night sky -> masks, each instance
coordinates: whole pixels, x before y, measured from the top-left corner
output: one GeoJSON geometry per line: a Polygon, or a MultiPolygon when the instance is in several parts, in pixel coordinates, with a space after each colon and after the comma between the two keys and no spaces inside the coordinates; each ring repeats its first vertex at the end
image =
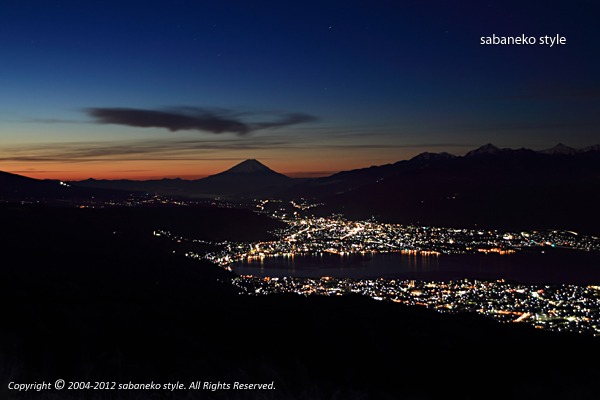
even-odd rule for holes
{"type": "Polygon", "coordinates": [[[547,149],[560,142],[578,148],[600,143],[600,7],[595,0],[551,2],[471,1],[300,1],[31,1],[1,0],[0,5],[0,170],[41,178],[73,179],[98,178],[150,178],[169,177],[196,178],[222,171],[247,158],[256,158],[277,171],[294,176],[319,176],[341,170],[395,162],[425,151],[446,151],[458,155],[489,142],[501,147],[547,149]],[[480,45],[480,36],[503,36],[565,36],[565,45],[480,45]]]}

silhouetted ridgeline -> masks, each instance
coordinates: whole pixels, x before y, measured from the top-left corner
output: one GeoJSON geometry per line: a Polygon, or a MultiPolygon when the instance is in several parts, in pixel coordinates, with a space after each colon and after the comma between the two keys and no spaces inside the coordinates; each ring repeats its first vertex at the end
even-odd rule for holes
{"type": "Polygon", "coordinates": [[[600,201],[600,147],[595,145],[579,151],[560,144],[549,150],[538,152],[527,149],[501,149],[489,144],[458,157],[445,153],[423,153],[413,158],[386,165],[341,172],[327,177],[312,179],[291,179],[272,170],[255,160],[247,160],[226,171],[199,180],[166,179],[146,181],[116,180],[89,180],[77,182],[42,181],[0,172],[0,199],[19,200],[37,200],[60,202],[126,198],[131,192],[156,193],[171,196],[194,198],[277,198],[281,199],[304,198],[324,205],[313,210],[321,214],[342,213],[351,220],[374,217],[383,222],[442,226],[495,228],[517,230],[542,229],[568,229],[590,234],[600,234],[600,218],[596,208],[600,201]]]}
{"type": "Polygon", "coordinates": [[[600,153],[597,149],[571,154],[553,153],[547,154],[525,149],[514,150],[497,148],[488,144],[462,157],[454,157],[444,153],[438,154],[425,153],[408,161],[402,161],[392,165],[346,172],[327,178],[318,185],[320,196],[326,204],[322,212],[341,212],[350,218],[367,218],[374,216],[382,221],[426,225],[466,227],[475,226],[510,229],[569,229],[594,234],[600,234],[600,217],[596,208],[600,201],[600,153]],[[329,186],[336,188],[334,193],[326,194],[329,186]]]}
{"type": "Polygon", "coordinates": [[[223,196],[232,198],[239,197],[270,196],[279,192],[283,189],[291,186],[302,179],[293,179],[272,170],[256,160],[251,159],[243,162],[223,172],[200,179],[193,180],[173,179],[166,179],[139,181],[127,180],[98,180],[90,179],[73,183],[74,185],[87,188],[96,188],[140,191],[165,195],[192,198],[210,198],[223,196]]]}
{"type": "Polygon", "coordinates": [[[5,201],[41,201],[58,203],[79,200],[89,201],[91,199],[101,200],[118,199],[125,199],[130,193],[119,190],[100,188],[88,188],[71,185],[65,182],[54,180],[43,180],[35,179],[15,174],[0,171],[0,200],[5,201]]]}
{"type": "Polygon", "coordinates": [[[547,228],[568,229],[599,235],[600,220],[596,208],[600,201],[600,147],[595,145],[578,151],[561,144],[547,150],[539,152],[527,149],[501,149],[488,144],[459,157],[446,153],[423,153],[411,159],[391,164],[341,172],[327,177],[312,179],[291,179],[273,171],[255,160],[248,160],[222,173],[203,179],[188,181],[177,179],[153,181],[80,181],[77,185],[96,188],[139,190],[191,197],[229,196],[292,198],[304,197],[326,205],[316,210],[324,214],[343,213],[349,218],[360,219],[374,216],[382,221],[412,224],[464,227],[480,226],[488,228],[521,229],[547,228]]]}
{"type": "MultiPolygon", "coordinates": [[[[519,325],[502,325],[480,317],[465,315],[454,316],[351,296],[342,298],[307,298],[290,295],[255,297],[237,296],[237,289],[228,284],[229,273],[212,265],[183,258],[140,229],[127,229],[127,225],[152,217],[143,210],[84,210],[10,206],[1,206],[0,214],[3,261],[0,270],[0,291],[3,323],[0,328],[0,398],[55,399],[171,398],[176,399],[424,399],[457,398],[471,399],[594,398],[599,388],[597,363],[589,362],[599,357],[600,341],[589,337],[542,332],[519,325]],[[211,391],[153,392],[149,391],[113,392],[68,391],[19,394],[7,390],[7,382],[53,381],[59,378],[72,381],[163,382],[220,381],[275,382],[276,391],[211,391]],[[114,235],[116,225],[123,228],[114,235]]],[[[194,222],[209,229],[212,223],[240,218],[240,214],[226,215],[233,210],[220,210],[217,217],[199,209],[194,222]]]]}

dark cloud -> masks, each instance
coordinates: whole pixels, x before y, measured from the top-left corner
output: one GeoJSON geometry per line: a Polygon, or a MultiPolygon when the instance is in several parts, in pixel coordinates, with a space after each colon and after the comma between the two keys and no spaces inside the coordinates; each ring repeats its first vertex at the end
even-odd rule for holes
{"type": "Polygon", "coordinates": [[[279,115],[272,121],[250,122],[243,121],[241,117],[244,113],[237,113],[227,110],[210,110],[192,107],[182,107],[177,109],[163,110],[155,110],[124,108],[89,108],[84,111],[99,123],[108,124],[116,124],[137,127],[144,127],[165,128],[171,131],[188,130],[196,130],[217,133],[231,132],[243,135],[256,130],[293,125],[305,122],[315,121],[317,118],[311,115],[299,113],[294,113],[279,115]]]}

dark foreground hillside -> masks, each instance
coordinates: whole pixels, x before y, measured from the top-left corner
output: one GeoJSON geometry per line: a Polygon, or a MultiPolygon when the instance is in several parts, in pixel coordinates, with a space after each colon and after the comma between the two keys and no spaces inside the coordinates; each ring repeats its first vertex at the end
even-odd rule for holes
{"type": "MultiPolygon", "coordinates": [[[[541,332],[523,326],[499,324],[476,316],[452,316],[355,297],[333,298],[307,298],[290,295],[242,298],[228,282],[230,274],[210,264],[185,259],[162,248],[160,242],[122,224],[123,215],[116,219],[101,211],[74,216],[69,209],[35,209],[16,207],[0,207],[2,257],[0,280],[2,323],[0,327],[0,399],[13,399],[423,399],[457,398],[468,399],[582,399],[595,398],[600,388],[598,358],[600,354],[600,340],[588,337],[541,332]],[[70,390],[20,393],[6,389],[10,383],[54,382],[60,378],[66,381],[134,383],[183,382],[187,389],[174,392],[163,390],[70,390]],[[275,390],[187,390],[191,381],[263,383],[274,382],[275,390]],[[114,226],[124,227],[115,234],[114,226]]],[[[196,221],[209,220],[226,225],[227,216],[198,212],[196,221]]],[[[259,225],[251,235],[261,235],[259,225]]]]}

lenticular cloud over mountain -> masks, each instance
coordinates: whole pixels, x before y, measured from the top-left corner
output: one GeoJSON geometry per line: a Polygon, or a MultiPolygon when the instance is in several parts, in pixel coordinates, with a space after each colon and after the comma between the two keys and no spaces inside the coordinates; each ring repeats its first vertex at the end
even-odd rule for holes
{"type": "Polygon", "coordinates": [[[96,123],[105,124],[114,124],[145,128],[164,128],[171,131],[190,130],[204,131],[217,134],[228,132],[244,135],[257,130],[286,126],[318,120],[315,116],[301,113],[291,113],[275,115],[272,120],[264,121],[245,121],[241,119],[241,113],[228,110],[212,110],[195,107],[181,107],[176,109],[158,110],[127,108],[89,108],[84,111],[89,115],[94,118],[96,123]]]}

